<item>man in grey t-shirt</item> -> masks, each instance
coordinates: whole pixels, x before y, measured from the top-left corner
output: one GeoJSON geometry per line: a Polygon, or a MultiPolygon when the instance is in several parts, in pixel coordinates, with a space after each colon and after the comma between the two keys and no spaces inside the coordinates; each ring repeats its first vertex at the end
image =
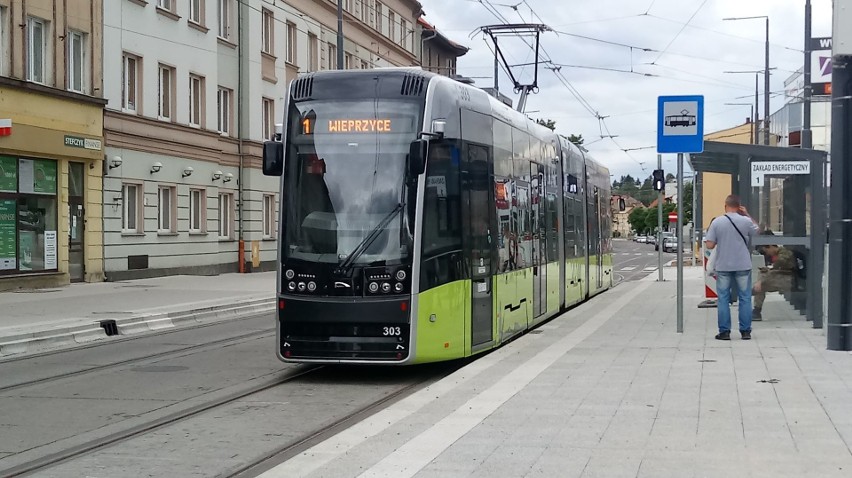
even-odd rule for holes
{"type": "Polygon", "coordinates": [[[737,287],[739,306],[738,315],[740,332],[743,340],[749,340],[751,336],[751,324],[752,318],[751,275],[752,263],[750,250],[752,241],[758,230],[758,224],[750,217],[746,208],[742,206],[738,197],[730,194],[725,201],[725,215],[714,219],[709,227],[705,240],[708,249],[715,249],[715,269],[717,277],[717,314],[719,333],[714,337],[718,340],[730,340],[731,321],[730,302],[733,286],[737,287]]]}

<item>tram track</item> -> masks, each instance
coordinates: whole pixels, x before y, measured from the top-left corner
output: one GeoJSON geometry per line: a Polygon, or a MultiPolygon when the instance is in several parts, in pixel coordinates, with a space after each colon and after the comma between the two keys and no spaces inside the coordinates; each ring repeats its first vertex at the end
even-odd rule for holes
{"type": "MultiPolygon", "coordinates": [[[[34,475],[137,438],[163,430],[170,426],[196,418],[203,419],[205,414],[261,393],[283,386],[300,384],[300,380],[307,379],[306,383],[321,371],[331,369],[331,374],[335,373],[334,366],[320,365],[299,365],[294,370],[268,378],[257,378],[258,383],[227,394],[129,427],[123,430],[77,444],[66,449],[39,457],[0,471],[0,478],[9,478],[34,475]]],[[[323,425],[324,420],[317,420],[317,426],[281,445],[265,451],[245,464],[229,470],[224,470],[217,476],[227,476],[237,478],[247,478],[267,470],[391,404],[407,396],[459,367],[462,363],[431,367],[412,382],[401,385],[390,385],[397,387],[377,399],[369,401],[323,425]]]]}
{"type": "MultiPolygon", "coordinates": [[[[3,386],[0,386],[0,393],[13,391],[37,385],[41,385],[83,375],[121,367],[156,359],[178,358],[207,351],[213,348],[219,348],[233,344],[241,343],[242,341],[259,339],[274,336],[274,330],[266,331],[261,330],[198,344],[190,345],[176,349],[144,355],[101,365],[97,365],[81,369],[3,386]]],[[[62,350],[53,354],[62,354],[62,350]]]]}

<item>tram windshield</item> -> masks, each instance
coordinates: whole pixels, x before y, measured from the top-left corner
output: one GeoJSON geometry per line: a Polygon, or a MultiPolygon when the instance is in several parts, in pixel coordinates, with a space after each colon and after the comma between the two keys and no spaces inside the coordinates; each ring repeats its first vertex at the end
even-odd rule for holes
{"type": "Polygon", "coordinates": [[[400,262],[410,255],[412,243],[408,226],[406,199],[406,159],[410,144],[416,138],[420,123],[420,108],[417,103],[382,99],[344,101],[313,101],[292,103],[288,118],[288,147],[286,159],[285,197],[281,204],[285,209],[284,232],[284,258],[339,264],[352,255],[348,263],[361,265],[400,262]]]}

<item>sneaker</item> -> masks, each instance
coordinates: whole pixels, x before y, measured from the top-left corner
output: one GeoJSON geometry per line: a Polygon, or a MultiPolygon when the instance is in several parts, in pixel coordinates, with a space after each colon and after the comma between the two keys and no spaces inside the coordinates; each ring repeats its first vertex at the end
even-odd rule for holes
{"type": "Polygon", "coordinates": [[[752,321],[762,321],[762,319],[761,308],[759,308],[755,307],[754,309],[753,307],[752,317],[752,321]]]}
{"type": "Polygon", "coordinates": [[[751,338],[751,332],[749,331],[740,331],[742,340],[750,340],[751,338]]]}
{"type": "Polygon", "coordinates": [[[724,331],[726,332],[721,332],[715,336],[716,341],[717,340],[730,340],[730,331],[724,331]]]}

